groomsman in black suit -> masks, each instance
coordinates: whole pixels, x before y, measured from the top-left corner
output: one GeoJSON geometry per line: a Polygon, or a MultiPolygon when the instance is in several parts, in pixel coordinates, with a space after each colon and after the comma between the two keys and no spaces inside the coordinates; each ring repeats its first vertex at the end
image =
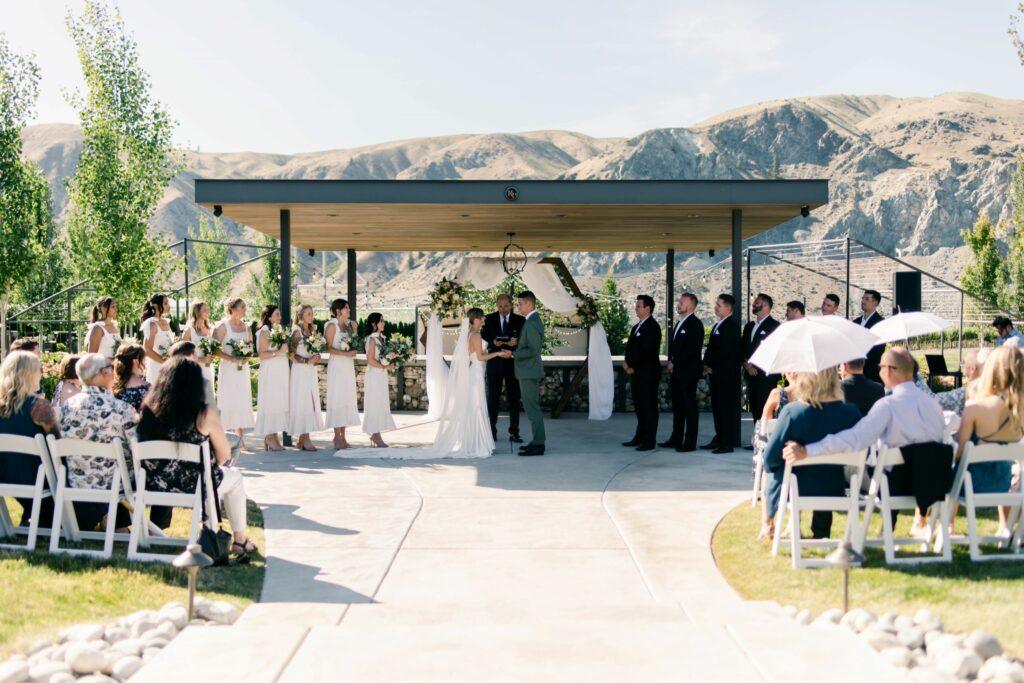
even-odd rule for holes
{"type": "MultiPolygon", "coordinates": [[[[503,388],[506,393],[509,412],[509,429],[510,439],[516,443],[523,443],[519,433],[520,403],[520,387],[515,375],[514,360],[497,357],[487,361],[486,372],[487,401],[492,437],[497,438],[497,423],[500,400],[503,388]]],[[[524,317],[512,312],[512,298],[504,293],[496,298],[496,311],[485,316],[481,336],[491,350],[516,349],[519,336],[525,321],[524,317]]]]}
{"type": "Polygon", "coordinates": [[[635,309],[639,321],[632,327],[625,349],[624,369],[629,376],[637,424],[634,438],[622,444],[642,452],[656,449],[657,429],[659,416],[658,391],[662,369],[659,353],[661,346],[661,327],[653,316],[655,302],[650,295],[639,295],[636,300],[635,309]]]}
{"type": "MultiPolygon", "coordinates": [[[[862,315],[854,319],[854,323],[870,329],[885,318],[877,311],[881,298],[880,293],[875,290],[865,290],[861,300],[862,315]]],[[[885,343],[871,347],[866,357],[863,375],[876,382],[880,382],[880,361],[885,348],[885,343]]]]}
{"type": "Polygon", "coordinates": [[[674,448],[679,452],[696,451],[699,419],[696,391],[702,368],[701,354],[704,337],[704,325],[694,313],[699,301],[693,293],[684,293],[677,302],[678,319],[670,332],[668,370],[671,374],[670,383],[673,412],[673,422],[672,433],[668,440],[658,445],[667,448],[674,448]]]}
{"type": "Polygon", "coordinates": [[[764,293],[758,293],[753,302],[751,308],[754,319],[748,322],[743,330],[741,346],[748,391],[748,399],[752,416],[755,421],[760,419],[766,401],[771,391],[782,377],[778,374],[766,375],[764,371],[752,365],[749,361],[761,342],[779,327],[780,323],[770,315],[774,306],[772,297],[764,293]]]}
{"type": "Polygon", "coordinates": [[[739,443],[738,425],[740,410],[740,371],[741,363],[739,326],[733,315],[736,301],[732,295],[723,292],[717,299],[713,310],[718,320],[712,330],[704,357],[704,366],[708,379],[715,432],[715,437],[702,447],[710,449],[716,454],[731,453],[739,443]]]}

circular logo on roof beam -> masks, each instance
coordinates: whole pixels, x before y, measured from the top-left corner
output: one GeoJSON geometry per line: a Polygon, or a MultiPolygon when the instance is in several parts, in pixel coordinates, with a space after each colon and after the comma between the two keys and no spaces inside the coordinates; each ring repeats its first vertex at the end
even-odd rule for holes
{"type": "Polygon", "coordinates": [[[504,194],[507,201],[513,202],[517,200],[518,196],[518,192],[517,188],[513,186],[505,187],[504,194]]]}

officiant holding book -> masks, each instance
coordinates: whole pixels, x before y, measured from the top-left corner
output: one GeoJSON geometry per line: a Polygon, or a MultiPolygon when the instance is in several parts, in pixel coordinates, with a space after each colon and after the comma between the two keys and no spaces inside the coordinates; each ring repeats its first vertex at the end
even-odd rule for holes
{"type": "MultiPolygon", "coordinates": [[[[497,441],[497,421],[501,396],[504,390],[509,412],[509,437],[515,443],[522,443],[519,431],[520,405],[521,400],[519,383],[515,375],[514,360],[497,357],[487,361],[486,372],[487,402],[492,437],[497,441]]],[[[512,311],[512,298],[506,294],[502,294],[497,297],[495,304],[497,310],[486,316],[481,331],[481,335],[491,351],[516,350],[525,320],[524,317],[512,311]]]]}

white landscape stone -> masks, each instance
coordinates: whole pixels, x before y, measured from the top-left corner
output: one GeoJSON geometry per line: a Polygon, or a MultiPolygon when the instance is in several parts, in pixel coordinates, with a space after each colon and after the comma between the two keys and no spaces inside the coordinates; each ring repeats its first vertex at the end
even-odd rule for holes
{"type": "Polygon", "coordinates": [[[143,666],[143,660],[137,656],[127,656],[118,660],[113,667],[112,674],[114,678],[120,681],[125,681],[137,672],[143,666]]]}
{"type": "Polygon", "coordinates": [[[940,618],[933,612],[927,609],[920,609],[915,615],[914,620],[915,624],[920,627],[925,631],[939,629],[941,630],[942,626],[940,618]]]}
{"type": "Polygon", "coordinates": [[[909,680],[915,683],[957,683],[957,679],[954,677],[930,667],[914,668],[909,671],[909,680]]]}
{"type": "Polygon", "coordinates": [[[51,683],[52,678],[58,674],[62,673],[66,673],[70,674],[70,669],[64,662],[48,661],[44,661],[30,667],[29,676],[33,683],[51,683]]]}
{"type": "Polygon", "coordinates": [[[963,645],[967,649],[973,651],[978,657],[984,661],[988,659],[1003,654],[1003,649],[998,640],[993,636],[983,631],[975,630],[965,638],[963,645]]]}
{"type": "Polygon", "coordinates": [[[122,653],[126,655],[139,655],[144,647],[144,640],[137,638],[129,638],[114,644],[111,648],[113,651],[122,653]]]}
{"type": "Polygon", "coordinates": [[[978,679],[984,681],[1012,681],[1018,683],[1024,683],[1024,667],[1021,663],[1012,661],[1002,656],[994,656],[985,662],[979,671],[978,675],[978,679]]]}
{"type": "Polygon", "coordinates": [[[860,637],[870,646],[875,650],[880,652],[887,649],[894,648],[899,646],[897,639],[889,633],[881,629],[870,627],[861,632],[860,637]]]}
{"type": "Polygon", "coordinates": [[[840,623],[846,626],[858,634],[874,623],[877,619],[875,615],[869,611],[861,608],[857,608],[842,616],[840,623]]]}
{"type": "Polygon", "coordinates": [[[30,657],[40,651],[52,646],[51,642],[45,639],[35,640],[26,650],[25,654],[30,657]]]}
{"type": "Polygon", "coordinates": [[[73,683],[76,681],[76,677],[70,673],[61,672],[57,673],[50,677],[49,683],[73,683]]]}
{"type": "Polygon", "coordinates": [[[0,665],[0,683],[22,683],[28,679],[29,675],[29,666],[27,661],[8,661],[0,665]]]}
{"type": "Polygon", "coordinates": [[[116,683],[115,679],[114,679],[102,674],[95,674],[89,675],[76,679],[78,683],[116,683]]]}
{"type": "Polygon", "coordinates": [[[158,626],[156,619],[146,618],[141,618],[131,623],[130,633],[132,637],[139,637],[158,626]]]}
{"type": "Polygon", "coordinates": [[[171,603],[160,610],[160,614],[165,617],[179,630],[185,627],[188,622],[188,615],[186,606],[175,603],[171,603]]]}
{"type": "Polygon", "coordinates": [[[810,624],[813,619],[813,615],[809,609],[805,609],[799,611],[794,617],[796,622],[801,625],[806,625],[810,624]]]}
{"type": "Polygon", "coordinates": [[[116,624],[111,625],[106,627],[104,634],[104,640],[111,644],[115,643],[130,637],[130,630],[124,626],[116,624]]]}
{"type": "Polygon", "coordinates": [[[902,646],[912,649],[918,649],[924,647],[924,632],[918,627],[914,626],[899,630],[896,634],[896,638],[902,646]]]}
{"type": "Polygon", "coordinates": [[[790,605],[786,605],[782,610],[784,615],[790,618],[796,618],[797,614],[803,610],[798,610],[797,606],[790,605]]]}
{"type": "Polygon", "coordinates": [[[913,618],[903,615],[897,615],[893,621],[893,624],[897,630],[902,630],[902,629],[911,627],[916,625],[913,618]]]}
{"type": "Polygon", "coordinates": [[[154,629],[146,634],[147,637],[156,636],[167,640],[171,640],[177,636],[179,631],[178,627],[174,623],[168,620],[161,623],[154,629]]]}
{"type": "Polygon", "coordinates": [[[142,652],[142,658],[144,662],[160,654],[161,649],[156,647],[148,647],[142,652]]]}
{"type": "Polygon", "coordinates": [[[891,665],[900,668],[907,668],[911,666],[914,659],[911,650],[905,647],[892,647],[881,650],[880,655],[891,665]]]}
{"type": "Polygon", "coordinates": [[[824,620],[829,621],[835,624],[839,623],[843,616],[843,611],[838,608],[832,608],[821,613],[818,618],[824,620]]]}
{"type": "Polygon", "coordinates": [[[62,639],[69,642],[97,640],[102,639],[104,635],[104,627],[97,624],[79,624],[64,630],[61,634],[62,639]]]}
{"type": "Polygon", "coordinates": [[[65,662],[75,674],[90,674],[100,671],[104,666],[106,659],[104,653],[98,650],[91,648],[87,642],[72,642],[65,653],[65,662]]]}
{"type": "Polygon", "coordinates": [[[975,653],[959,649],[945,651],[935,661],[935,669],[960,679],[967,679],[974,678],[980,670],[983,663],[975,653]]]}

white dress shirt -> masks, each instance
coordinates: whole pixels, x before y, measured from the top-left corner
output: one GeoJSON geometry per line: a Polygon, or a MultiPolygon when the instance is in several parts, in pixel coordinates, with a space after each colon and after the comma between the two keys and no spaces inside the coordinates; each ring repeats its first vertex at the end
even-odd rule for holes
{"type": "Polygon", "coordinates": [[[808,457],[855,451],[872,446],[889,447],[900,447],[916,443],[941,442],[945,440],[945,423],[942,410],[937,401],[923,392],[911,380],[895,386],[890,394],[877,401],[866,416],[851,428],[828,436],[820,441],[806,446],[808,457]]]}
{"type": "Polygon", "coordinates": [[[678,334],[686,320],[693,315],[692,311],[679,320],[677,322],[673,332],[673,337],[678,334]]]}
{"type": "Polygon", "coordinates": [[[635,326],[633,330],[633,337],[639,334],[640,329],[645,322],[652,316],[649,315],[644,318],[639,320],[635,326]]]}

